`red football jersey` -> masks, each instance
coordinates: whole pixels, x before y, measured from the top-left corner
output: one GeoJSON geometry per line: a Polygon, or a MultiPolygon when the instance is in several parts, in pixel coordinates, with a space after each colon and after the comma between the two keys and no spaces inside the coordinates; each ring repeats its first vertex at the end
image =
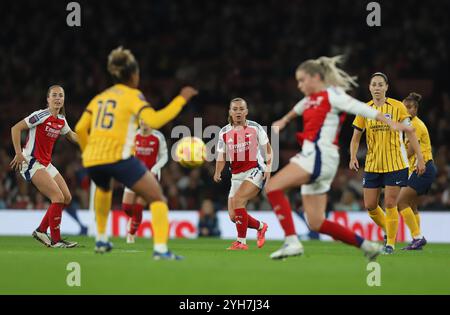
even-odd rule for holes
{"type": "Polygon", "coordinates": [[[167,162],[167,146],[164,137],[162,133],[156,130],[152,130],[151,134],[146,136],[142,135],[142,133],[138,132],[135,137],[135,156],[143,162],[150,171],[153,168],[159,168],[154,172],[158,173],[160,168],[167,162]],[[158,163],[156,167],[155,166],[158,163]]]}
{"type": "Polygon", "coordinates": [[[62,115],[53,116],[48,109],[33,112],[32,114],[25,118],[25,122],[30,129],[29,130],[26,143],[23,152],[24,156],[34,158],[45,166],[49,165],[51,161],[52,152],[56,141],[61,134],[65,135],[71,130],[64,116],[62,115]]]}
{"type": "Polygon", "coordinates": [[[269,142],[267,134],[260,124],[247,120],[247,124],[242,128],[235,129],[230,124],[222,128],[219,135],[219,141],[217,149],[218,152],[226,152],[230,161],[232,174],[235,174],[243,172],[259,166],[264,167],[264,161],[260,152],[259,147],[265,145],[269,142]]]}

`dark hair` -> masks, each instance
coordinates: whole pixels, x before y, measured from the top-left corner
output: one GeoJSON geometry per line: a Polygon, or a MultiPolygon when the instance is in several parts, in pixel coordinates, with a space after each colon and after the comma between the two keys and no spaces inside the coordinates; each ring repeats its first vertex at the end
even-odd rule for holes
{"type": "MultiPolygon", "coordinates": [[[[53,85],[48,88],[47,94],[47,98],[49,97],[52,89],[57,88],[61,88],[64,92],[65,94],[64,88],[60,85],[56,85],[58,84],[54,85],[53,85]]],[[[65,109],[65,105],[63,105],[60,110],[59,113],[60,114],[64,116],[66,116],[65,109]]]]}
{"type": "Polygon", "coordinates": [[[107,68],[112,77],[115,82],[126,83],[130,81],[131,77],[138,69],[138,64],[134,56],[131,51],[120,46],[116,49],[112,50],[108,57],[108,61],[107,68]]]}
{"type": "Polygon", "coordinates": [[[423,97],[419,94],[415,92],[411,92],[404,100],[405,101],[411,101],[416,105],[414,106],[418,107],[422,98],[423,97]]]}
{"type": "MultiPolygon", "coordinates": [[[[246,104],[247,105],[246,101],[244,99],[237,97],[239,98],[235,98],[230,101],[230,107],[233,102],[242,102],[246,104]]],[[[233,121],[231,115],[228,116],[228,121],[230,125],[233,125],[233,121]]]]}
{"type": "Polygon", "coordinates": [[[383,78],[386,84],[388,84],[388,79],[387,75],[381,72],[376,72],[372,74],[371,79],[375,77],[375,76],[379,76],[383,78]]]}

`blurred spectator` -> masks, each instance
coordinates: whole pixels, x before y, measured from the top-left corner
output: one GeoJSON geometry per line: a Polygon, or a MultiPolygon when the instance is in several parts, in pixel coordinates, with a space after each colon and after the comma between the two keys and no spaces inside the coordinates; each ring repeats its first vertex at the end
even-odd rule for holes
{"type": "Polygon", "coordinates": [[[355,194],[351,189],[347,189],[343,191],[341,198],[339,202],[334,204],[334,210],[341,211],[357,211],[361,210],[361,208],[359,204],[356,200],[356,198],[355,194]]]}
{"type": "Polygon", "coordinates": [[[0,210],[2,209],[6,209],[7,207],[5,196],[5,188],[4,190],[3,185],[1,181],[0,183],[0,210]]]}
{"type": "Polygon", "coordinates": [[[202,206],[200,210],[199,220],[198,227],[198,232],[200,237],[216,237],[220,236],[220,232],[218,222],[218,218],[215,211],[213,201],[209,199],[205,199],[202,203],[202,206]]]}

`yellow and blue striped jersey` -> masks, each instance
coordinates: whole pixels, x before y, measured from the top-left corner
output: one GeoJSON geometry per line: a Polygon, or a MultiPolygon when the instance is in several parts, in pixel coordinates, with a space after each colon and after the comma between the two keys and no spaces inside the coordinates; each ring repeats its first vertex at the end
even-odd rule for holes
{"type": "MultiPolygon", "coordinates": [[[[353,122],[353,127],[361,131],[366,131],[366,141],[368,150],[366,155],[365,168],[365,172],[384,173],[401,170],[408,167],[408,158],[402,132],[391,130],[389,126],[381,122],[374,119],[369,119],[362,116],[356,116],[353,122]]],[[[390,119],[396,122],[405,122],[409,123],[410,116],[406,108],[402,102],[391,98],[386,98],[385,103],[381,106],[376,106],[373,101],[366,103],[371,107],[376,109],[390,119]]]]}

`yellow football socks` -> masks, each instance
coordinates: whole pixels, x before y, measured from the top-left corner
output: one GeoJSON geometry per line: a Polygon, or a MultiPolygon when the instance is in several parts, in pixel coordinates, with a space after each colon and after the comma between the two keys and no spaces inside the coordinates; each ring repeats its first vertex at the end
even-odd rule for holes
{"type": "Polygon", "coordinates": [[[368,210],[369,215],[372,220],[381,228],[382,228],[385,233],[386,231],[386,218],[385,214],[380,206],[373,210],[368,210]]]}
{"type": "Polygon", "coordinates": [[[386,227],[387,241],[387,245],[394,247],[395,245],[397,232],[398,230],[399,216],[398,212],[397,207],[393,207],[395,208],[386,208],[386,227]]]}
{"type": "Polygon", "coordinates": [[[403,219],[410,230],[411,234],[414,239],[420,238],[420,229],[417,223],[413,210],[409,207],[406,208],[400,211],[401,216],[402,214],[403,219]]]}
{"type": "Polygon", "coordinates": [[[97,232],[97,236],[101,238],[106,237],[106,233],[107,223],[109,212],[111,208],[112,198],[112,190],[108,191],[105,191],[97,187],[95,191],[94,202],[94,207],[96,216],[97,232]]]}
{"type": "Polygon", "coordinates": [[[418,211],[416,214],[415,212],[415,216],[417,224],[420,230],[420,215],[418,211]]]}
{"type": "Polygon", "coordinates": [[[168,207],[166,203],[161,201],[158,201],[151,203],[150,207],[152,216],[153,238],[154,246],[154,250],[159,252],[163,252],[167,251],[168,236],[169,230],[169,220],[168,215],[169,211],[168,207]]]}

